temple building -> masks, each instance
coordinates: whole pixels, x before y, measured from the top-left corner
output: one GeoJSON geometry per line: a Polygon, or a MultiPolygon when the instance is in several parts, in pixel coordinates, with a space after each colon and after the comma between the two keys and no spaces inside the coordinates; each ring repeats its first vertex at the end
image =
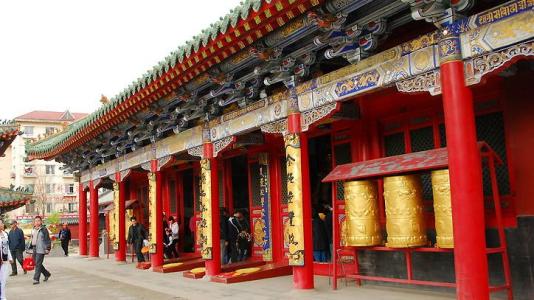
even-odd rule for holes
{"type": "Polygon", "coordinates": [[[373,280],[398,285],[455,288],[458,299],[487,299],[494,293],[517,299],[534,299],[533,273],[534,204],[532,200],[534,168],[530,147],[534,147],[533,55],[534,35],[534,1],[458,0],[447,1],[383,0],[249,0],[239,6],[173,52],[89,116],[68,126],[64,131],[27,146],[28,159],[54,159],[66,165],[79,179],[80,255],[98,257],[98,188],[113,190],[114,202],[107,210],[109,235],[119,261],[125,261],[129,251],[125,238],[131,215],[148,228],[151,270],[165,273],[183,271],[185,281],[208,276],[212,282],[226,284],[292,274],[295,289],[314,289],[314,276],[332,276],[332,289],[338,288],[338,278],[352,279],[359,285],[373,280]],[[250,257],[243,262],[221,265],[221,221],[223,208],[229,212],[242,211],[251,227],[250,257]],[[163,259],[163,216],[176,216],[180,225],[180,259],[163,259]],[[314,259],[314,229],[319,217],[324,220],[331,243],[330,259],[314,259]]]}

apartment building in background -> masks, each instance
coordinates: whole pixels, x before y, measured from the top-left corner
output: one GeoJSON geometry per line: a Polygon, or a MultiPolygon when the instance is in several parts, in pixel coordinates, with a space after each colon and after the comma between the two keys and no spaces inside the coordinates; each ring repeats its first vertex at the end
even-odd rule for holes
{"type": "Polygon", "coordinates": [[[27,142],[55,134],[62,130],[72,123],[84,118],[87,114],[83,113],[72,113],[68,111],[63,112],[45,111],[33,111],[14,118],[20,127],[23,134],[17,137],[6,152],[5,162],[0,166],[2,173],[0,181],[6,185],[12,184],[16,186],[31,187],[34,192],[34,202],[9,213],[10,217],[32,216],[38,214],[45,215],[57,212],[64,216],[78,211],[77,197],[78,193],[78,187],[71,172],[63,169],[63,164],[53,161],[38,160],[27,161],[26,157],[25,146],[27,142]],[[9,166],[11,171],[6,172],[6,170],[9,166]],[[10,166],[6,165],[10,161],[10,166]]]}

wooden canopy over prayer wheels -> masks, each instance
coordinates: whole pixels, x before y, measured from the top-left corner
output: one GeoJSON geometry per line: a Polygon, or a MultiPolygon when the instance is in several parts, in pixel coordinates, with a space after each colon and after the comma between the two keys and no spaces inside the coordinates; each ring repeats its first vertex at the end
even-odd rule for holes
{"type": "Polygon", "coordinates": [[[346,227],[346,232],[345,241],[347,246],[373,246],[381,244],[382,238],[379,221],[379,215],[377,207],[377,188],[375,182],[371,181],[351,181],[344,183],[345,199],[346,227]]]}
{"type": "Polygon", "coordinates": [[[452,214],[450,189],[449,172],[447,168],[443,170],[432,171],[431,176],[433,193],[436,236],[436,246],[440,248],[454,248],[452,214]]]}
{"type": "Polygon", "coordinates": [[[423,214],[422,191],[422,187],[420,177],[416,175],[407,175],[403,176],[384,177],[384,195],[386,212],[387,246],[394,248],[402,248],[423,246],[427,244],[427,239],[423,214]]]}

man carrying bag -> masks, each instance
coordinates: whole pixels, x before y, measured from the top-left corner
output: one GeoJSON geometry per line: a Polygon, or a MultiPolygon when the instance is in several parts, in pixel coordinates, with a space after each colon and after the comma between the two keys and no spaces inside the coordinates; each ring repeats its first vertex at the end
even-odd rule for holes
{"type": "Polygon", "coordinates": [[[51,241],[48,229],[43,225],[41,216],[36,216],[34,219],[34,227],[32,231],[31,243],[30,244],[29,249],[33,250],[33,259],[35,263],[35,273],[33,279],[33,284],[35,285],[40,283],[40,278],[41,272],[44,276],[44,282],[49,281],[48,280],[51,275],[49,271],[45,268],[43,264],[45,255],[50,253],[51,247],[51,241]]]}
{"type": "Polygon", "coordinates": [[[134,248],[137,258],[138,263],[146,261],[142,252],[142,248],[144,247],[143,242],[147,238],[147,234],[145,229],[142,225],[138,223],[135,217],[132,217],[130,220],[132,224],[129,228],[127,240],[128,244],[133,244],[134,248]]]}

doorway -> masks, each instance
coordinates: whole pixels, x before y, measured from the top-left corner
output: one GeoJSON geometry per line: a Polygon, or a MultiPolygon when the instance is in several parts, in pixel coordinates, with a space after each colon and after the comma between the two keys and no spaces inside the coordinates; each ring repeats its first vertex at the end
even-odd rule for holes
{"type": "Polygon", "coordinates": [[[332,152],[331,135],[329,134],[309,139],[309,168],[310,174],[311,194],[312,208],[319,213],[324,204],[332,204],[332,188],[331,184],[321,182],[324,177],[332,170],[332,152]]]}
{"type": "Polygon", "coordinates": [[[189,253],[195,252],[195,247],[194,234],[191,230],[190,223],[194,216],[194,177],[193,169],[188,169],[182,172],[182,186],[183,208],[183,224],[181,224],[184,233],[183,244],[183,251],[189,253]]]}
{"type": "Polygon", "coordinates": [[[248,220],[250,212],[249,196],[248,161],[246,155],[241,155],[230,159],[231,173],[231,192],[232,196],[230,197],[231,201],[231,207],[232,209],[231,214],[236,211],[239,210],[243,211],[247,220],[248,220]]]}

